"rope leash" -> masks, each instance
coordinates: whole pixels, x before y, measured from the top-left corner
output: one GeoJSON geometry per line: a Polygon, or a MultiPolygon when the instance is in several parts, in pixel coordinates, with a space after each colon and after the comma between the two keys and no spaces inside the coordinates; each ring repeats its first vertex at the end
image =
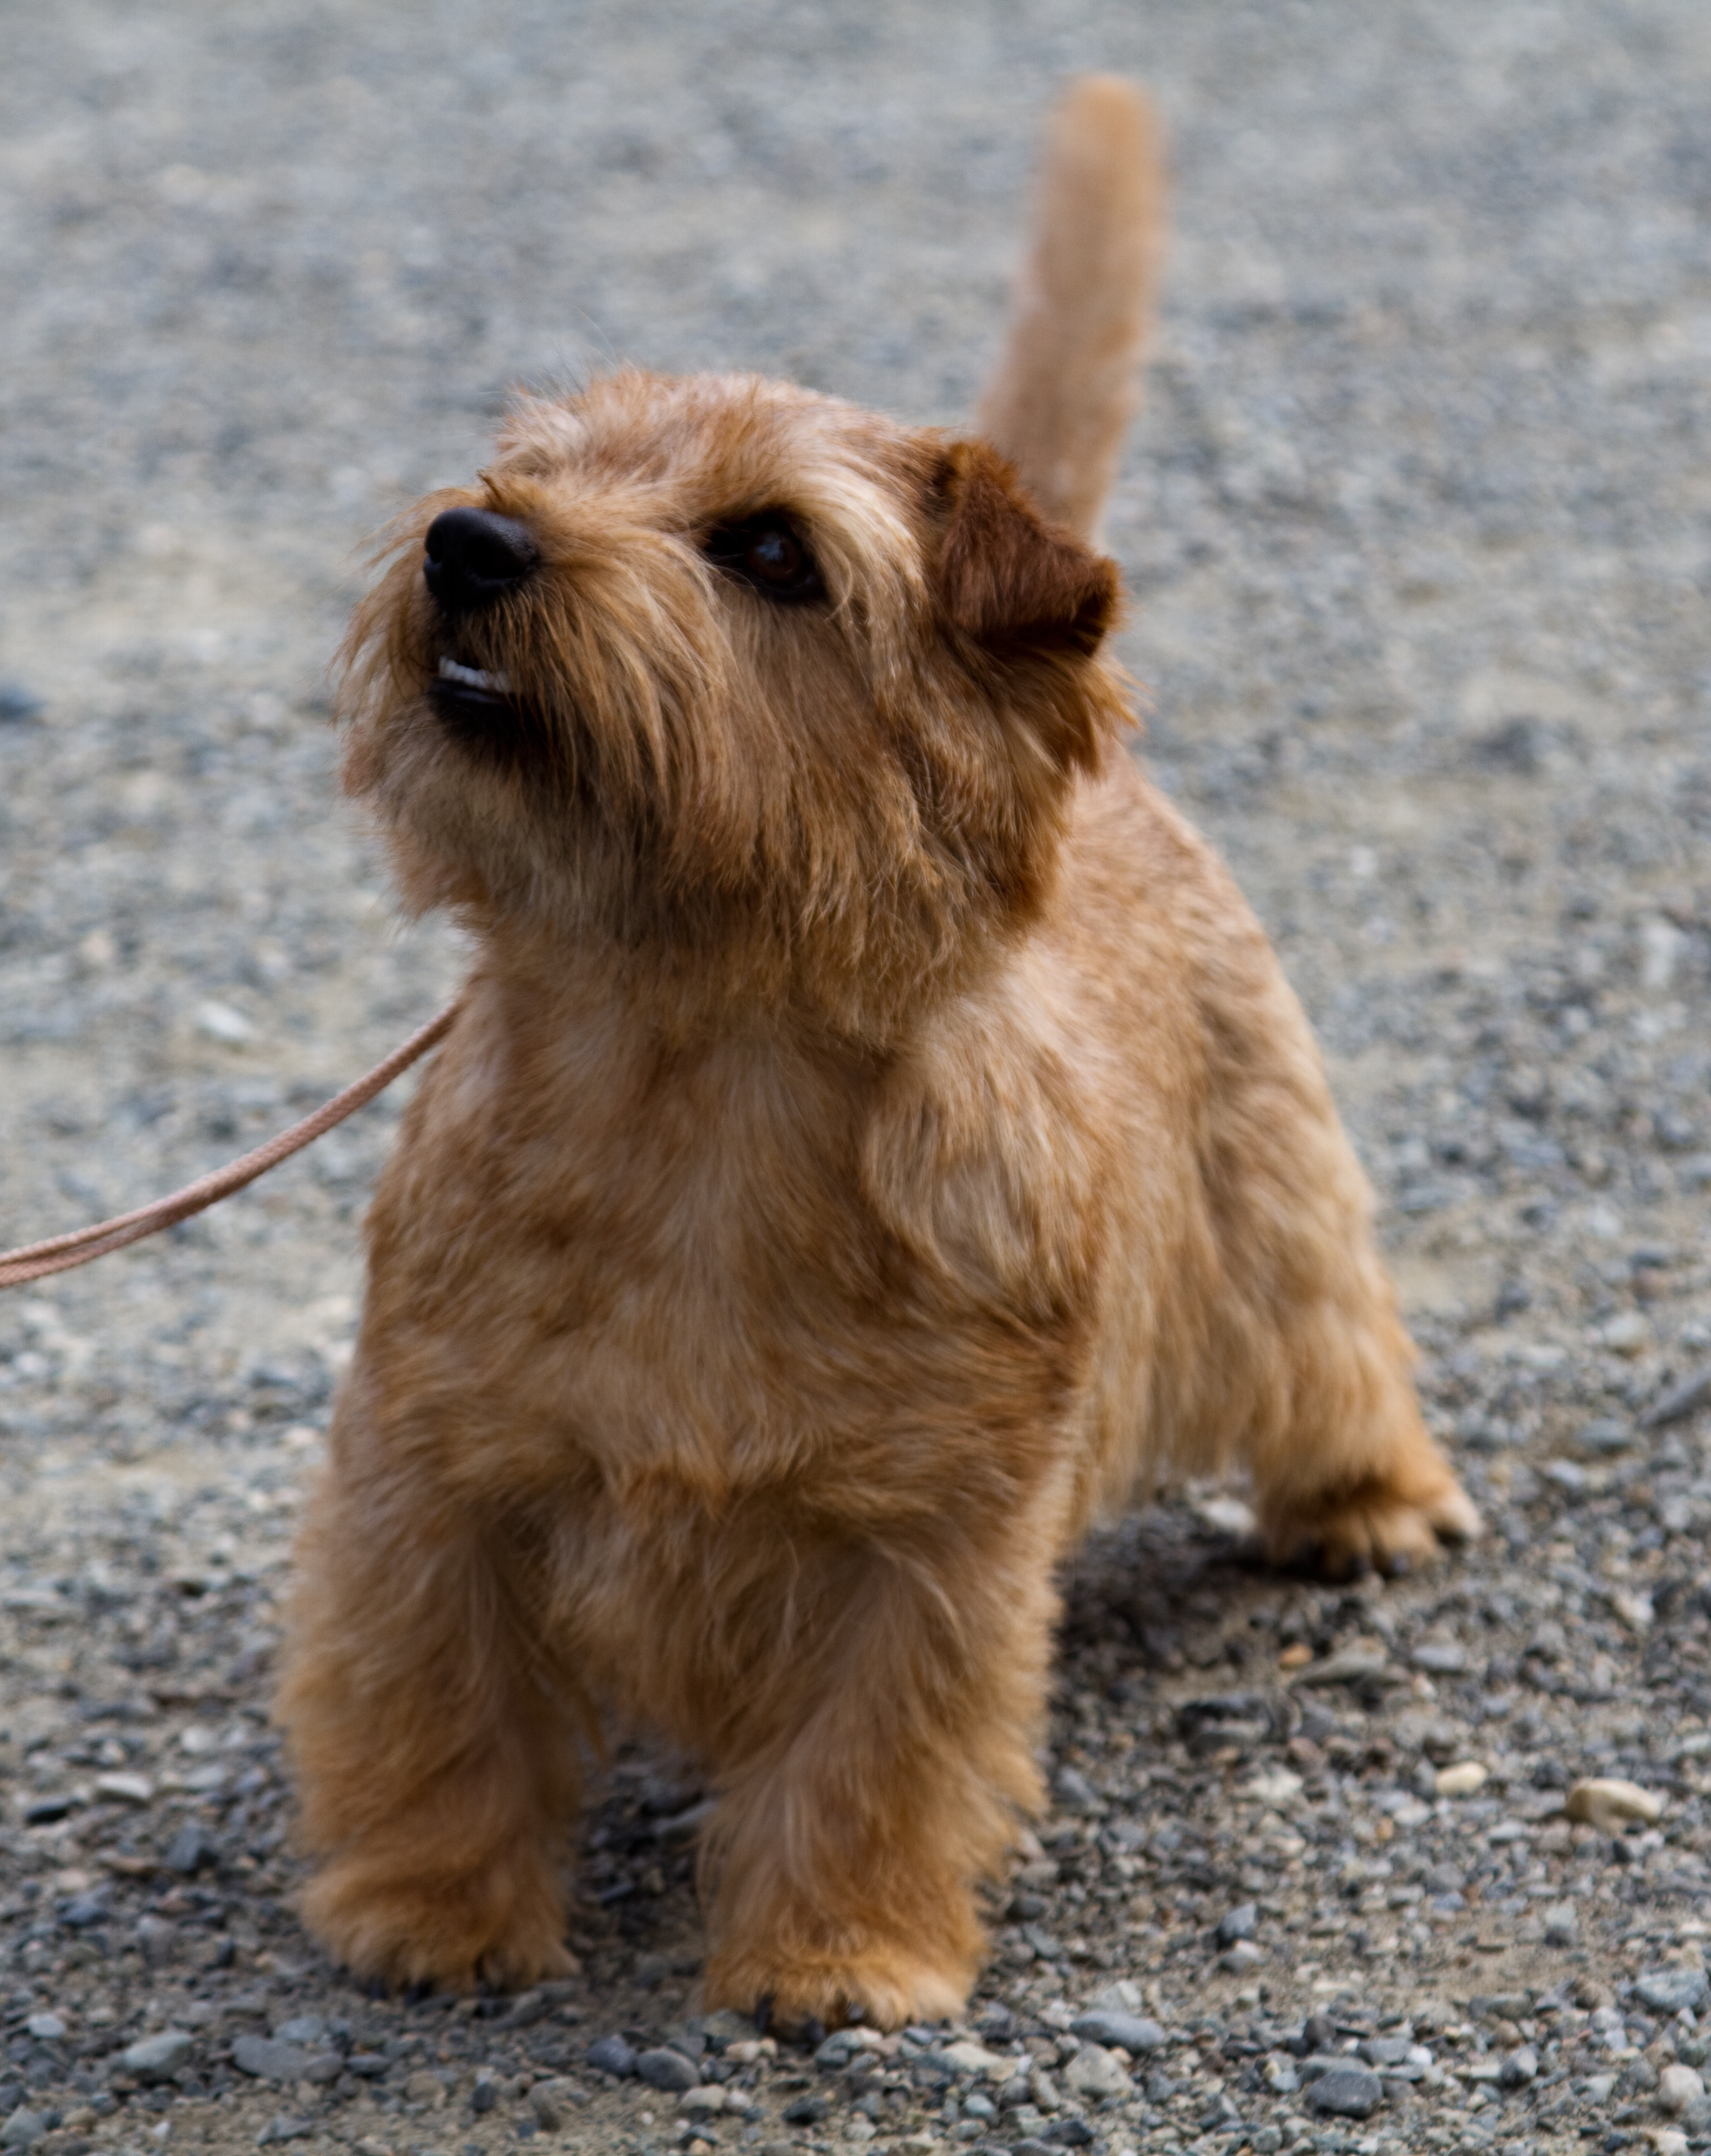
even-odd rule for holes
{"type": "Polygon", "coordinates": [[[299,1122],[240,1158],[134,1212],[0,1254],[0,1291],[86,1264],[194,1215],[242,1188],[308,1145],[371,1101],[447,1034],[460,1008],[455,1001],[407,1040],[379,1065],[299,1122]]]}

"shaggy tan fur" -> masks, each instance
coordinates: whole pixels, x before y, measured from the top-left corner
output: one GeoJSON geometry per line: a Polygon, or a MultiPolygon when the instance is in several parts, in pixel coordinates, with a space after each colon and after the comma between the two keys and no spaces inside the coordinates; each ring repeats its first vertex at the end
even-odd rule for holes
{"type": "MultiPolygon", "coordinates": [[[[645,1719],[704,1761],[719,1798],[706,1857],[709,2003],[891,2024],[957,2010],[984,1952],[974,1896],[1040,1796],[1035,1761],[1061,1561],[1092,1521],[1179,1472],[1246,1468],[1274,1553],[1393,1566],[1477,1523],[1416,1409],[1407,1342],[1369,1233],[1369,1202],[1297,1004],[1227,874],[1133,762],[1123,679],[1100,648],[1118,601],[1115,567],[1039,512],[999,454],[759,378],[621,373],[566,400],[525,405],[476,485],[423,504],[350,636],[348,782],[388,835],[408,905],[455,908],[477,952],[460,1020],[412,1104],[373,1211],[362,1335],[302,1543],[283,1716],[316,1871],[308,1921],[357,1969],[403,1981],[521,1983],[566,1966],[563,1876],[584,1758],[603,1716],[645,1719]],[[424,582],[423,538],[447,509],[480,511],[504,574],[450,604],[424,582]]],[[[1110,457],[1097,428],[1087,464],[1051,489],[1090,524],[1110,457]]],[[[1145,290],[1079,295],[1085,334],[1144,318],[1145,290]]],[[[1109,200],[1146,192],[1117,128],[1109,200]]]]}

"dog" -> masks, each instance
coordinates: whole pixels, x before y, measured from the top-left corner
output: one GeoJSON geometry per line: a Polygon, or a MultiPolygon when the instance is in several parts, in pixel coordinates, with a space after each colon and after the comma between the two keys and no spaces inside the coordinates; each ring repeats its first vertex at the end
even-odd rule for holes
{"type": "Polygon", "coordinates": [[[1370,1202],[1299,1007],[1228,874],[1137,767],[1125,679],[1104,648],[1120,605],[1118,570],[1091,542],[1127,420],[1162,227],[1158,134],[1139,93],[1099,78],[1075,87],[1049,136],[1036,244],[979,435],[954,439],[757,377],[616,372],[566,398],[522,402],[477,481],[416,508],[346,645],[347,786],[378,821],[408,911],[450,908],[476,953],[454,1029],[411,1104],[369,1216],[367,1303],[303,1534],[280,1711],[300,1791],[308,1924],[357,1973],[399,1984],[519,1985],[568,1969],[564,1867],[587,1759],[611,1714],[655,1727],[705,1763],[718,1801],[704,1845],[707,2005],[891,2025],[957,2012],[984,1952],[976,1897],[1033,1810],[1060,1566],[1091,1522],[1181,1475],[1245,1468],[1272,1555],[1395,1569],[1479,1525],[1416,1409],[1407,1340],[1369,1232],[1370,1202]]]}

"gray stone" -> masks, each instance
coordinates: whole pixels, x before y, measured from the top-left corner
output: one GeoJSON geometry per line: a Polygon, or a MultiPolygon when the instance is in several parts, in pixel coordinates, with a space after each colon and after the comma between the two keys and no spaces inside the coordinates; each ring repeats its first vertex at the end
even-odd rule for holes
{"type": "Polygon", "coordinates": [[[1501,2062],[1498,2076],[1498,2085],[1506,2089],[1518,2088],[1533,2082],[1539,2074],[1539,2058],[1535,2048],[1530,2045],[1525,2045],[1507,2055],[1501,2062]]]}
{"type": "Polygon", "coordinates": [[[48,2042],[64,2037],[67,2033],[67,2024],[53,2012],[39,2012],[28,2016],[25,2025],[28,2035],[37,2041],[48,2042]]]}
{"type": "Polygon", "coordinates": [[[152,1969],[164,1966],[172,1959],[178,1944],[178,1928],[168,1920],[147,1913],[139,1920],[136,1928],[136,1938],[145,1960],[152,1969]]]}
{"type": "Polygon", "coordinates": [[[1642,2054],[1628,2058],[1623,2065],[1617,2080],[1618,2092],[1626,2095],[1648,2094],[1657,2089],[1659,2081],[1658,2069],[1650,2059],[1642,2054]]]}
{"type": "Polygon", "coordinates": [[[536,2083],[529,2092],[528,2105],[539,2127],[547,2133],[562,2131],[577,2109],[589,2102],[588,2093],[570,2079],[555,2078],[536,2083]]]}
{"type": "Polygon", "coordinates": [[[1128,2012],[1096,2008],[1076,2017],[1071,2025],[1071,2033],[1083,2041],[1107,2046],[1118,2046],[1135,2057],[1162,2049],[1168,2041],[1166,2032],[1157,2021],[1128,2012]]]}
{"type": "Polygon", "coordinates": [[[1054,1779],[1054,1792],[1060,1804],[1067,1810],[1082,1812],[1091,1812],[1100,1809],[1100,1800],[1097,1793],[1083,1774],[1073,1767],[1065,1766],[1059,1769],[1054,1779]]]}
{"type": "Polygon", "coordinates": [[[477,2115],[485,2115],[496,2108],[500,2100],[500,2090],[492,2075],[485,2071],[477,2074],[470,2097],[470,2110],[477,2115]]]}
{"type": "Polygon", "coordinates": [[[1305,2101],[1310,2108],[1328,2115],[1360,2118],[1369,2117],[1380,2105],[1384,2094],[1380,2076],[1366,2066],[1344,2060],[1318,2076],[1307,2089],[1305,2101]]]}
{"type": "Polygon", "coordinates": [[[280,2041],[306,2046],[320,2042],[326,2036],[326,2025],[322,2016],[310,2015],[293,2018],[275,2025],[273,2035],[280,2041]]]}
{"type": "Polygon", "coordinates": [[[1242,1938],[1219,1957],[1218,1966],[1227,1973],[1237,1974],[1247,1974],[1264,1963],[1267,1958],[1266,1950],[1255,1941],[1242,1938]]]}
{"type": "Polygon", "coordinates": [[[696,2018],[692,2025],[703,2033],[709,2045],[722,2053],[732,2043],[753,2040],[758,2033],[752,2019],[732,2010],[722,2009],[696,2018]]]}
{"type": "Polygon", "coordinates": [[[598,2039],[589,2046],[587,2056],[588,2064],[594,2068],[619,2078],[633,2076],[637,2071],[637,2055],[634,2048],[622,2037],[614,2034],[598,2039]]]}
{"type": "Polygon", "coordinates": [[[1575,1943],[1579,1936],[1579,1911],[1574,1901],[1566,1900],[1549,1905],[1545,1910],[1543,1919],[1545,1942],[1549,1944],[1567,1947],[1575,1943]]]}
{"type": "Polygon", "coordinates": [[[300,2118],[280,2114],[270,2119],[256,2137],[258,2147],[309,2138],[313,2131],[312,2124],[300,2118]]]}
{"type": "Polygon", "coordinates": [[[168,2080],[187,2061],[193,2049],[193,2039],[188,2032],[170,2030],[136,2041],[121,2053],[121,2062],[124,2071],[146,2083],[168,2080]]]}
{"type": "Polygon", "coordinates": [[[299,2046],[275,2039],[246,2034],[237,2038],[231,2047],[234,2062],[244,2073],[283,2086],[295,2083],[305,2078],[309,2061],[307,2052],[299,2046]]]}
{"type": "Polygon", "coordinates": [[[193,1822],[186,1822],[175,1835],[167,1851],[164,1861],[168,1868],[185,1876],[192,1876],[213,1862],[218,1852],[213,1839],[203,1828],[193,1822]]]}
{"type": "Polygon", "coordinates": [[[1041,2143],[1049,2148],[1084,2148],[1092,2145],[1095,2139],[1094,2131],[1084,2118],[1070,2117],[1054,2122],[1040,2136],[1041,2143]]]}
{"type": "Polygon", "coordinates": [[[1633,1983],[1634,1997],[1654,2010],[1672,2015],[1684,2010],[1698,2012],[1711,1998],[1711,1984],[1703,1969],[1694,1967],[1665,1968],[1644,1973],[1633,1983]]]}
{"type": "Polygon", "coordinates": [[[640,2078],[651,2087],[665,2092],[680,2093],[698,2086],[701,2078],[698,2066],[679,2051],[668,2046],[641,2051],[636,2057],[635,2070],[640,2078]]]}
{"type": "Polygon", "coordinates": [[[41,2114],[21,2106],[12,2112],[0,2129],[0,2148],[24,2149],[30,2148],[49,2131],[47,2119],[41,2114]]]}
{"type": "Polygon", "coordinates": [[[1661,2073],[1656,2097],[1660,2109],[1671,2115],[1681,2115],[1706,2095],[1703,2076],[1692,2066],[1678,2062],[1666,2066],[1661,2073]]]}
{"type": "MultiPolygon", "coordinates": [[[[1069,2061],[1063,2076],[1066,2087],[1074,2093],[1085,2098],[1097,2099],[1129,2094],[1131,2085],[1128,2071],[1113,2053],[1095,2042],[1086,2042],[1069,2061]]],[[[1035,2075],[1036,2098],[1038,2085],[1043,2076],[1035,2075]]]]}
{"type": "Polygon", "coordinates": [[[1231,1908],[1220,1919],[1216,1928],[1216,1938],[1220,1946],[1227,1948],[1240,1941],[1251,1940],[1256,1935],[1258,1926],[1258,1913],[1256,1903],[1248,1902],[1231,1908]]]}
{"type": "Polygon", "coordinates": [[[77,1807],[78,1800],[75,1796],[64,1792],[39,1796],[27,1802],[23,1810],[23,1823],[27,1826],[54,1823],[66,1817],[77,1807]]]}

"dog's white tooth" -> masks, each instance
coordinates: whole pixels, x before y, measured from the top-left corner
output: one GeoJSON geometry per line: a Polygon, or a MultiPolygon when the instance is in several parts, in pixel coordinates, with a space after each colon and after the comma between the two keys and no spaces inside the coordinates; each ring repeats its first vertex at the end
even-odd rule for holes
{"type": "Polygon", "coordinates": [[[501,670],[488,670],[464,665],[445,655],[439,659],[438,670],[440,678],[453,680],[482,690],[501,694],[509,693],[510,685],[508,676],[501,670]]]}

